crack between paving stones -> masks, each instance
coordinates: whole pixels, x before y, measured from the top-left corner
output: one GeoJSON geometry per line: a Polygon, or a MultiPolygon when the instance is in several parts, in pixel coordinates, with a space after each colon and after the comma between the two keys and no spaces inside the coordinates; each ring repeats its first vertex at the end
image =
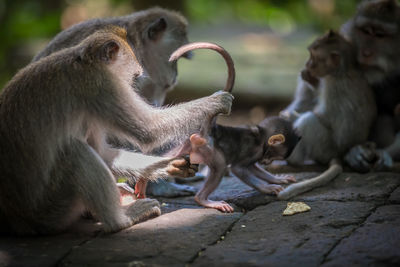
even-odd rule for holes
{"type": "Polygon", "coordinates": [[[191,264],[195,262],[202,252],[207,250],[207,248],[215,245],[220,242],[219,241],[223,242],[225,240],[221,239],[222,236],[226,236],[233,228],[236,223],[247,213],[245,212],[243,212],[241,216],[239,216],[236,220],[231,223],[220,237],[215,241],[207,245],[206,247],[202,248],[198,251],[195,254],[190,260],[186,262],[185,267],[187,267],[191,264]]]}
{"type": "MultiPolygon", "coordinates": [[[[385,196],[385,200],[382,202],[377,201],[379,202],[372,203],[376,205],[375,206],[372,210],[371,208],[371,212],[366,215],[362,221],[358,225],[358,227],[356,227],[346,235],[344,236],[336,242],[335,243],[328,252],[323,255],[323,258],[319,265],[321,265],[327,262],[327,260],[326,260],[329,255],[340,243],[340,242],[346,238],[350,237],[355,231],[363,226],[368,218],[380,207],[383,206],[390,204],[389,201],[389,199],[392,193],[398,188],[400,188],[400,186],[397,186],[389,193],[385,196]]],[[[368,202],[370,201],[366,201],[364,202],[368,202]]]]}
{"type": "Polygon", "coordinates": [[[84,240],[77,245],[72,247],[62,256],[60,258],[54,265],[55,266],[63,266],[62,264],[63,260],[67,258],[72,252],[75,249],[84,245],[88,242],[97,238],[102,232],[100,231],[97,233],[92,237],[84,240]]]}

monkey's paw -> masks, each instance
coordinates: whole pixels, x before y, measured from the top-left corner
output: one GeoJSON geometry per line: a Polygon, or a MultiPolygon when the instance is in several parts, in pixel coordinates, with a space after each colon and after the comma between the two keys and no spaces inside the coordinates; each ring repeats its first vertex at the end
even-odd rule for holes
{"type": "Polygon", "coordinates": [[[191,177],[195,176],[195,175],[198,170],[198,165],[190,164],[190,160],[187,158],[177,158],[173,160],[172,160],[168,166],[167,168],[167,172],[170,176],[184,178],[191,177]]]}
{"type": "Polygon", "coordinates": [[[195,197],[196,202],[202,206],[206,207],[207,208],[213,208],[221,211],[227,213],[231,213],[234,211],[233,207],[228,204],[227,202],[223,201],[212,201],[207,199],[205,200],[201,200],[195,197]]]}
{"type": "Polygon", "coordinates": [[[221,106],[219,110],[218,109],[218,113],[223,113],[221,114],[229,115],[231,111],[231,108],[234,97],[232,94],[224,91],[219,91],[215,93],[210,97],[215,97],[221,106]]]}
{"type": "Polygon", "coordinates": [[[161,215],[160,205],[158,201],[154,199],[150,199],[146,198],[147,199],[139,199],[137,200],[131,205],[126,209],[126,214],[130,219],[131,217],[131,225],[137,224],[138,223],[158,216],[161,215]]]}
{"type": "Polygon", "coordinates": [[[351,168],[358,172],[364,173],[370,171],[373,167],[374,162],[376,161],[378,156],[376,153],[375,145],[372,143],[367,143],[362,145],[358,145],[354,147],[345,155],[344,160],[351,168]]]}
{"type": "Polygon", "coordinates": [[[271,183],[274,184],[287,184],[291,182],[296,182],[296,178],[292,175],[278,175],[276,176],[275,176],[271,179],[267,180],[271,183]]]}
{"type": "Polygon", "coordinates": [[[284,190],[284,188],[282,186],[274,184],[267,184],[269,185],[264,185],[258,188],[262,193],[269,194],[273,194],[278,195],[279,193],[280,192],[284,190]]]}

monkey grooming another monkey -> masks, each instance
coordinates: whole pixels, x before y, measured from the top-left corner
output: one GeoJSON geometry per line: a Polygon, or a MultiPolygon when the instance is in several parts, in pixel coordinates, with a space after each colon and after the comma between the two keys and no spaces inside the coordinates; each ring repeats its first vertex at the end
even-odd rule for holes
{"type": "Polygon", "coordinates": [[[301,165],[305,160],[310,159],[323,164],[331,163],[329,169],[318,177],[291,185],[279,193],[278,198],[286,199],[324,184],[338,175],[342,170],[340,160],[349,149],[358,144],[364,143],[367,139],[370,128],[376,116],[376,108],[372,91],[359,68],[357,61],[355,48],[339,34],[333,31],[329,32],[312,43],[309,47],[310,57],[306,64],[306,69],[302,72],[309,72],[311,76],[318,78],[320,91],[317,105],[314,109],[301,115],[294,123],[294,127],[302,138],[288,159],[289,164],[301,165]]]}
{"type": "MultiPolygon", "coordinates": [[[[137,12],[125,16],[111,18],[91,19],[75,25],[57,34],[44,49],[34,57],[33,61],[36,61],[59,50],[79,44],[85,38],[96,31],[107,26],[113,25],[122,27],[126,29],[128,42],[135,54],[139,62],[144,69],[144,74],[136,81],[138,93],[155,106],[163,106],[167,92],[171,90],[176,85],[177,69],[176,63],[168,61],[170,55],[174,50],[188,42],[187,33],[187,28],[188,22],[182,15],[177,12],[157,7],[137,12]]],[[[152,195],[157,195],[167,197],[174,197],[194,194],[195,189],[186,185],[182,185],[171,183],[166,180],[161,180],[156,183],[150,183],[148,190],[152,195]]],[[[133,147],[125,140],[118,140],[114,137],[111,137],[111,142],[118,147],[133,147]]],[[[192,54],[188,53],[183,56],[190,58],[192,54]]]]}
{"type": "Polygon", "coordinates": [[[278,117],[273,117],[265,119],[257,125],[252,127],[241,126],[235,127],[231,127],[213,124],[210,135],[213,145],[212,147],[205,143],[203,139],[198,135],[192,135],[191,138],[193,148],[190,157],[191,163],[202,163],[207,165],[210,169],[204,184],[195,197],[195,201],[200,205],[210,208],[214,208],[224,212],[233,212],[233,207],[224,201],[212,201],[207,197],[218,187],[229,165],[232,173],[248,185],[263,193],[271,194],[277,194],[284,189],[280,184],[285,184],[296,181],[293,176],[275,176],[268,172],[259,165],[259,163],[268,164],[275,160],[279,160],[287,158],[295,147],[299,140],[299,136],[295,133],[290,122],[278,117]]]}
{"type": "Polygon", "coordinates": [[[109,134],[125,137],[146,152],[166,143],[179,143],[192,134],[199,132],[204,120],[221,113],[229,113],[233,97],[228,93],[222,92],[193,101],[162,109],[148,105],[133,89],[134,84],[143,71],[127,41],[125,30],[113,27],[94,33],[77,45],[52,54],[20,70],[0,93],[0,214],[2,230],[22,235],[58,233],[67,229],[85,210],[89,210],[102,224],[105,232],[116,232],[143,220],[160,214],[159,204],[156,200],[142,199],[122,208],[119,202],[120,195],[112,173],[129,171],[135,179],[154,179],[168,175],[168,169],[182,157],[165,158],[141,156],[141,160],[131,161],[135,154],[127,151],[110,150],[104,138],[109,134]]]}
{"type": "Polygon", "coordinates": [[[400,7],[397,0],[370,0],[361,2],[354,17],[344,24],[341,29],[341,33],[351,42],[356,46],[358,52],[357,58],[373,91],[378,111],[378,116],[372,128],[369,139],[374,144],[360,144],[351,149],[345,158],[347,164],[357,171],[364,172],[375,170],[386,170],[391,168],[393,164],[393,159],[400,160],[400,127],[397,123],[394,114],[395,107],[400,101],[400,54],[398,49],[400,42],[400,7]]]}

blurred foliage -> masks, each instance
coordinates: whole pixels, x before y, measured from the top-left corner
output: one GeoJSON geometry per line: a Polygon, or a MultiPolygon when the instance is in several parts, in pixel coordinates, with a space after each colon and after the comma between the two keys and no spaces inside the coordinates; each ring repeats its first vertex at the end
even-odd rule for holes
{"type": "Polygon", "coordinates": [[[42,0],[0,0],[0,88],[15,74],[16,70],[29,63],[33,55],[45,45],[48,40],[64,28],[83,20],[95,17],[122,15],[141,9],[156,5],[178,10],[188,17],[192,24],[241,24],[262,26],[283,35],[291,33],[301,27],[307,27],[319,30],[330,28],[338,28],[340,24],[354,12],[357,0],[174,0],[42,0]]]}

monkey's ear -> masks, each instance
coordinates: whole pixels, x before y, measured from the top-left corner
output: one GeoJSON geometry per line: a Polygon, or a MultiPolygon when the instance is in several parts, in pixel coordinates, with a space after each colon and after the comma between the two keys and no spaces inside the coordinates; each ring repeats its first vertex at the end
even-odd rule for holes
{"type": "Polygon", "coordinates": [[[279,145],[284,143],[285,141],[285,136],[282,134],[279,134],[271,136],[268,140],[268,145],[273,146],[279,145]]]}
{"type": "Polygon", "coordinates": [[[158,40],[167,27],[167,23],[165,19],[163,18],[159,18],[159,19],[152,23],[149,27],[147,33],[149,39],[154,41],[158,40]]]}
{"type": "Polygon", "coordinates": [[[120,47],[119,44],[115,41],[112,40],[107,42],[101,47],[100,55],[100,59],[103,61],[108,62],[114,61],[116,58],[120,47]]]}
{"type": "Polygon", "coordinates": [[[335,66],[339,66],[340,64],[341,57],[339,52],[334,51],[330,53],[330,56],[332,61],[334,65],[335,66]]]}

